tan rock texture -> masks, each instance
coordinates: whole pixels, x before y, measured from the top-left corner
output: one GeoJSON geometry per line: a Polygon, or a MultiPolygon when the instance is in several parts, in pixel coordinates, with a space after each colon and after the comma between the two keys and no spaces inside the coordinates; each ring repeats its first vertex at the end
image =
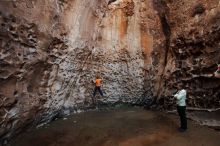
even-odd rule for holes
{"type": "Polygon", "coordinates": [[[189,94],[188,101],[187,100],[188,106],[203,108],[216,108],[220,106],[220,81],[219,77],[213,77],[214,72],[217,70],[217,65],[220,59],[220,42],[219,44],[220,36],[220,21],[219,17],[220,11],[220,0],[215,0],[211,1],[207,0],[195,1],[180,0],[176,1],[166,1],[169,11],[167,18],[169,21],[169,25],[171,29],[170,44],[167,56],[167,62],[165,70],[163,74],[163,81],[161,85],[163,92],[159,92],[163,97],[160,101],[169,108],[169,105],[172,106],[173,100],[172,98],[168,98],[172,91],[176,87],[182,84],[184,88],[186,88],[189,94]]]}
{"type": "Polygon", "coordinates": [[[99,99],[102,104],[128,103],[142,105],[149,105],[154,101],[159,104],[159,108],[168,109],[175,107],[175,101],[172,96],[178,86],[183,85],[189,93],[188,105],[193,107],[216,108],[220,106],[220,79],[212,76],[217,68],[216,64],[220,59],[220,0],[201,0],[197,1],[183,0],[64,0],[23,0],[19,1],[0,1],[0,109],[0,122],[1,126],[0,135],[2,141],[31,123],[40,123],[52,120],[61,113],[67,114],[73,110],[90,107],[94,85],[92,81],[98,73],[103,79],[104,98],[99,99]]]}

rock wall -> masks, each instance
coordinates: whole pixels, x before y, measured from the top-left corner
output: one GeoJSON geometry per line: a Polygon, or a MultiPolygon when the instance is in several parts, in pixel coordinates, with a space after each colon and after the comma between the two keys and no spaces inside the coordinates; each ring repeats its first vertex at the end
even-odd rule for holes
{"type": "Polygon", "coordinates": [[[177,1],[164,1],[170,11],[166,14],[169,25],[171,29],[170,44],[168,50],[168,52],[165,70],[163,73],[161,85],[163,91],[160,92],[161,98],[159,99],[162,104],[165,108],[169,108],[173,107],[173,103],[175,100],[170,96],[174,92],[176,87],[181,86],[187,89],[189,97],[188,96],[187,104],[188,106],[202,108],[218,108],[220,105],[220,78],[213,75],[217,69],[217,65],[220,60],[220,46],[219,42],[220,34],[220,23],[219,19],[220,9],[220,1],[218,0],[209,1],[207,0],[195,1],[179,0],[177,1]]]}
{"type": "Polygon", "coordinates": [[[28,1],[0,1],[0,84],[0,121],[1,125],[0,136],[2,140],[21,130],[29,124],[47,122],[53,119],[60,113],[68,114],[72,109],[87,108],[91,105],[94,86],[92,82],[99,73],[103,79],[104,98],[98,97],[100,102],[104,104],[129,103],[142,105],[151,103],[152,99],[163,108],[169,109],[175,106],[175,102],[171,95],[176,91],[176,87],[182,84],[189,92],[188,106],[211,108],[220,107],[219,96],[220,79],[210,76],[216,69],[216,64],[219,60],[219,11],[220,4],[218,0],[203,0],[199,1],[179,0],[96,0],[40,0],[30,0],[28,1]]]}
{"type": "Polygon", "coordinates": [[[0,21],[1,25],[1,58],[0,81],[2,86],[0,87],[1,101],[0,99],[1,126],[0,137],[5,138],[9,137],[19,131],[24,127],[33,122],[39,123],[49,121],[56,117],[62,111],[67,115],[72,109],[85,108],[91,106],[91,99],[94,86],[92,82],[97,74],[101,75],[103,79],[103,84],[104,98],[100,98],[100,102],[106,104],[123,103],[135,103],[146,96],[145,79],[146,65],[150,65],[152,61],[150,56],[153,46],[153,38],[148,29],[154,25],[148,27],[146,16],[151,14],[145,7],[151,6],[151,2],[147,3],[139,1],[116,1],[110,4],[106,1],[97,0],[93,1],[85,0],[63,1],[59,0],[41,1],[36,1],[1,1],[0,9],[1,11],[1,17],[0,21]]]}
{"type": "Polygon", "coordinates": [[[42,3],[35,1],[36,7],[32,7],[29,3],[21,2],[15,2],[1,1],[0,8],[1,11],[0,16],[0,82],[1,85],[0,90],[0,135],[1,139],[8,137],[13,133],[19,132],[23,128],[29,124],[32,123],[40,118],[39,114],[45,112],[44,104],[49,100],[51,100],[50,91],[51,86],[48,80],[54,77],[50,74],[56,64],[51,61],[58,55],[60,55],[55,53],[62,53],[67,47],[62,39],[62,29],[56,30],[54,25],[56,12],[54,7],[49,7],[51,3],[42,3]],[[51,48],[56,49],[60,49],[59,52],[52,52],[51,48]]]}

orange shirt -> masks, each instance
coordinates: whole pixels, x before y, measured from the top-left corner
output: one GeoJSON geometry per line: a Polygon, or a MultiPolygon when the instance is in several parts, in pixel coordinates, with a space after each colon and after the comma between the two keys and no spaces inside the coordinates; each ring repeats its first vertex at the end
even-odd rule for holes
{"type": "Polygon", "coordinates": [[[101,83],[102,79],[96,79],[95,83],[96,85],[96,86],[100,87],[101,85],[101,83]]]}

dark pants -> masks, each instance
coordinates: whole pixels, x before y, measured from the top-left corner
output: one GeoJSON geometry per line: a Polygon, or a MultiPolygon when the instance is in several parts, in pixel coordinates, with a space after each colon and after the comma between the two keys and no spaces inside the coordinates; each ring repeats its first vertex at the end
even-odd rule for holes
{"type": "Polygon", "coordinates": [[[103,95],[103,94],[100,87],[98,86],[96,86],[94,90],[93,97],[95,97],[97,90],[99,92],[102,97],[103,95]]]}
{"type": "Polygon", "coordinates": [[[187,129],[187,124],[186,111],[186,106],[177,106],[177,110],[180,118],[181,128],[183,129],[187,129]]]}

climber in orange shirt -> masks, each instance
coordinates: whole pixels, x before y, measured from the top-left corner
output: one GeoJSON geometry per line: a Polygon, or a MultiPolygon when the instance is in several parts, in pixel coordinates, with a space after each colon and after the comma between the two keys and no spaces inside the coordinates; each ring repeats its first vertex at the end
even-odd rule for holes
{"type": "Polygon", "coordinates": [[[99,92],[102,97],[103,97],[103,94],[101,88],[102,78],[101,80],[100,76],[97,76],[95,82],[95,87],[93,95],[93,97],[95,97],[97,90],[99,92]]]}

